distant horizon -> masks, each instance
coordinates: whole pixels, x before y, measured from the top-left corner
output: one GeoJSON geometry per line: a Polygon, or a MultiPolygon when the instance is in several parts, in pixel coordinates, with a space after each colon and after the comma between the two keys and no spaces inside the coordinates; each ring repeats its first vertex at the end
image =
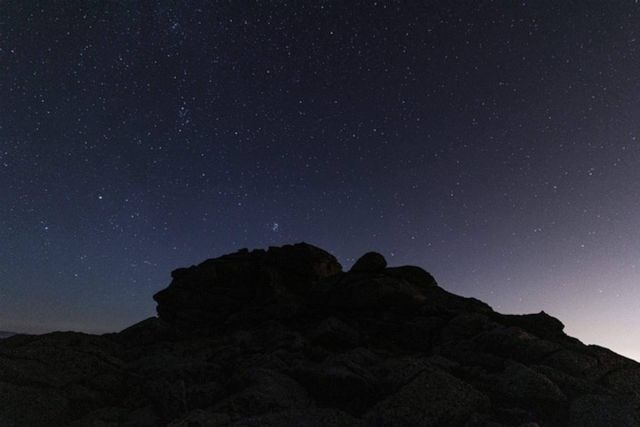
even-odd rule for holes
{"type": "MultiPolygon", "coordinates": [[[[160,286],[149,295],[150,306],[153,308],[152,312],[142,316],[137,320],[126,322],[122,320],[121,325],[110,329],[83,328],[70,322],[60,323],[60,327],[43,324],[19,327],[19,323],[15,323],[16,328],[5,328],[5,323],[0,316],[0,333],[5,332],[19,334],[38,335],[55,332],[75,332],[99,335],[116,333],[151,317],[157,317],[155,310],[156,305],[152,298],[153,294],[165,288],[171,282],[170,273],[173,269],[199,264],[207,260],[232,253],[242,249],[254,250],[259,249],[267,249],[267,247],[258,247],[238,248],[200,259],[192,263],[174,267],[166,272],[167,280],[165,286],[160,286]]],[[[559,314],[543,308],[520,312],[500,310],[491,302],[473,295],[467,295],[455,292],[443,285],[436,274],[435,278],[441,288],[464,297],[471,297],[476,298],[490,305],[494,311],[503,314],[513,314],[518,315],[539,313],[543,311],[561,321],[565,326],[564,330],[566,334],[578,339],[587,345],[595,345],[609,349],[621,355],[636,361],[640,362],[640,353],[630,350],[620,349],[609,343],[604,342],[594,335],[595,338],[585,339],[577,325],[567,321],[559,314]]],[[[338,259],[344,271],[348,271],[358,257],[345,260],[338,259]]],[[[592,315],[592,324],[586,324],[587,331],[605,319],[592,315]]],[[[390,256],[390,266],[403,265],[393,263],[394,256],[390,256]]],[[[300,240],[283,244],[291,244],[305,241],[300,240]]],[[[414,264],[426,269],[431,272],[428,267],[422,265],[414,264]]],[[[327,250],[331,253],[330,248],[321,247],[321,249],[327,250]]],[[[314,242],[306,242],[314,245],[314,242]]]]}

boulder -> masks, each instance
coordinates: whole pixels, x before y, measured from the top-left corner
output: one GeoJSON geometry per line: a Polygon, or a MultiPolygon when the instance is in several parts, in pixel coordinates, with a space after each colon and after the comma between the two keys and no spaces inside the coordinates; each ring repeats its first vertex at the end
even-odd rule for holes
{"type": "Polygon", "coordinates": [[[428,427],[435,426],[464,426],[471,416],[476,412],[485,410],[489,405],[488,398],[471,386],[440,370],[432,367],[426,367],[420,371],[396,392],[377,404],[364,416],[371,425],[428,427]]]}
{"type": "Polygon", "coordinates": [[[220,329],[232,315],[235,320],[259,322],[264,319],[285,318],[294,315],[299,306],[301,295],[309,291],[309,287],[318,280],[341,272],[341,266],[332,255],[311,245],[301,244],[273,247],[268,250],[241,251],[206,261],[196,266],[172,271],[173,280],[169,287],[154,295],[159,318],[185,332],[205,334],[220,329]]]}
{"type": "Polygon", "coordinates": [[[640,427],[640,418],[637,411],[632,404],[624,399],[606,395],[586,395],[578,398],[571,402],[568,427],[640,427]]]}
{"type": "Polygon", "coordinates": [[[301,362],[290,371],[293,378],[305,387],[308,393],[324,406],[336,407],[349,413],[356,414],[361,412],[380,397],[380,387],[379,380],[371,368],[371,355],[364,356],[361,352],[356,351],[332,358],[328,358],[322,363],[301,362]]]}
{"type": "Polygon", "coordinates": [[[502,322],[508,325],[519,327],[532,333],[541,338],[555,338],[563,336],[564,324],[557,319],[542,311],[540,313],[519,315],[501,315],[502,322]]]}
{"type": "Polygon", "coordinates": [[[324,320],[312,331],[311,336],[313,341],[330,348],[351,347],[357,346],[361,339],[360,333],[336,317],[329,317],[324,320]]]}
{"type": "Polygon", "coordinates": [[[499,325],[488,331],[483,331],[473,338],[478,347],[484,351],[506,358],[531,363],[540,361],[562,348],[559,344],[549,341],[540,339],[536,336],[518,327],[506,327],[499,325]]]}
{"type": "Polygon", "coordinates": [[[433,276],[422,268],[414,266],[401,266],[399,267],[390,267],[385,270],[385,274],[392,277],[405,280],[417,286],[427,288],[437,286],[437,282],[433,276]]]}
{"type": "Polygon", "coordinates": [[[561,404],[565,402],[567,398],[557,385],[544,375],[538,373],[524,365],[517,363],[510,363],[503,373],[497,375],[497,383],[503,395],[522,403],[536,404],[537,402],[553,404],[561,404]]]}
{"type": "Polygon", "coordinates": [[[359,258],[354,264],[350,270],[351,273],[376,273],[384,271],[387,265],[386,258],[385,260],[384,256],[376,252],[368,252],[359,258]]]}
{"type": "Polygon", "coordinates": [[[259,368],[251,368],[234,376],[231,387],[237,391],[211,407],[214,412],[228,415],[233,419],[295,409],[305,408],[309,403],[307,392],[294,380],[285,374],[271,370],[259,368]]]}
{"type": "Polygon", "coordinates": [[[346,276],[343,280],[336,284],[318,301],[323,307],[335,309],[355,310],[368,309],[395,310],[417,310],[426,300],[426,296],[421,288],[408,282],[391,278],[387,276],[366,277],[358,276],[346,276]]]}

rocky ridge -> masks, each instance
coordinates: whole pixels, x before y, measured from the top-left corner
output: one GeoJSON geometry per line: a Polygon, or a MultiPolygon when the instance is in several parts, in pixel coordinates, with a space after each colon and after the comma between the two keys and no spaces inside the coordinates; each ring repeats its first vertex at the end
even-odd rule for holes
{"type": "Polygon", "coordinates": [[[172,284],[155,295],[158,314],[119,333],[96,336],[66,331],[37,336],[17,335],[0,341],[0,426],[170,426],[174,427],[225,426],[463,426],[467,427],[534,426],[640,426],[640,364],[600,347],[585,344],[564,334],[562,322],[546,314],[502,315],[476,299],[457,296],[442,289],[427,271],[414,266],[388,267],[383,255],[367,252],[347,273],[328,252],[304,243],[251,251],[244,250],[172,272],[172,284]]]}

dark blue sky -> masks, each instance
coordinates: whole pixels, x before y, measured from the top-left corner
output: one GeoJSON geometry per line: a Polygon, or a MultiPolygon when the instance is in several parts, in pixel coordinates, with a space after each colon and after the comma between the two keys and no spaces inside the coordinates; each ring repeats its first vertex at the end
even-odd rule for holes
{"type": "Polygon", "coordinates": [[[570,334],[640,359],[640,147],[637,140],[640,129],[640,6],[637,1],[435,2],[372,2],[72,1],[15,1],[0,3],[0,328],[34,333],[63,328],[97,332],[117,330],[155,313],[151,295],[168,284],[170,270],[242,248],[306,241],[332,251],[347,268],[363,251],[380,250],[392,264],[415,263],[431,271],[445,289],[484,300],[502,312],[550,312],[564,321],[570,334]]]}

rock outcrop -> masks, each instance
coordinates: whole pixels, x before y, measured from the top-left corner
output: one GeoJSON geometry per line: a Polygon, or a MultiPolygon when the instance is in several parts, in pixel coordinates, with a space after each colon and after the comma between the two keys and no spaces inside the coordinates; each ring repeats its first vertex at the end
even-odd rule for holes
{"type": "Polygon", "coordinates": [[[75,333],[55,333],[39,336],[18,335],[0,340],[0,426],[162,426],[185,427],[210,426],[521,426],[640,426],[640,365],[604,348],[586,345],[564,334],[562,322],[545,313],[522,315],[502,315],[476,299],[457,296],[442,289],[429,273],[418,267],[387,267],[383,255],[368,252],[346,273],[332,255],[311,245],[299,244],[265,250],[244,250],[172,272],[172,283],[154,296],[159,314],[119,333],[97,336],[75,333]]]}
{"type": "Polygon", "coordinates": [[[383,271],[387,267],[387,263],[385,258],[380,254],[376,252],[368,252],[361,257],[355,262],[350,271],[355,273],[359,272],[370,273],[374,273],[383,271]]]}

